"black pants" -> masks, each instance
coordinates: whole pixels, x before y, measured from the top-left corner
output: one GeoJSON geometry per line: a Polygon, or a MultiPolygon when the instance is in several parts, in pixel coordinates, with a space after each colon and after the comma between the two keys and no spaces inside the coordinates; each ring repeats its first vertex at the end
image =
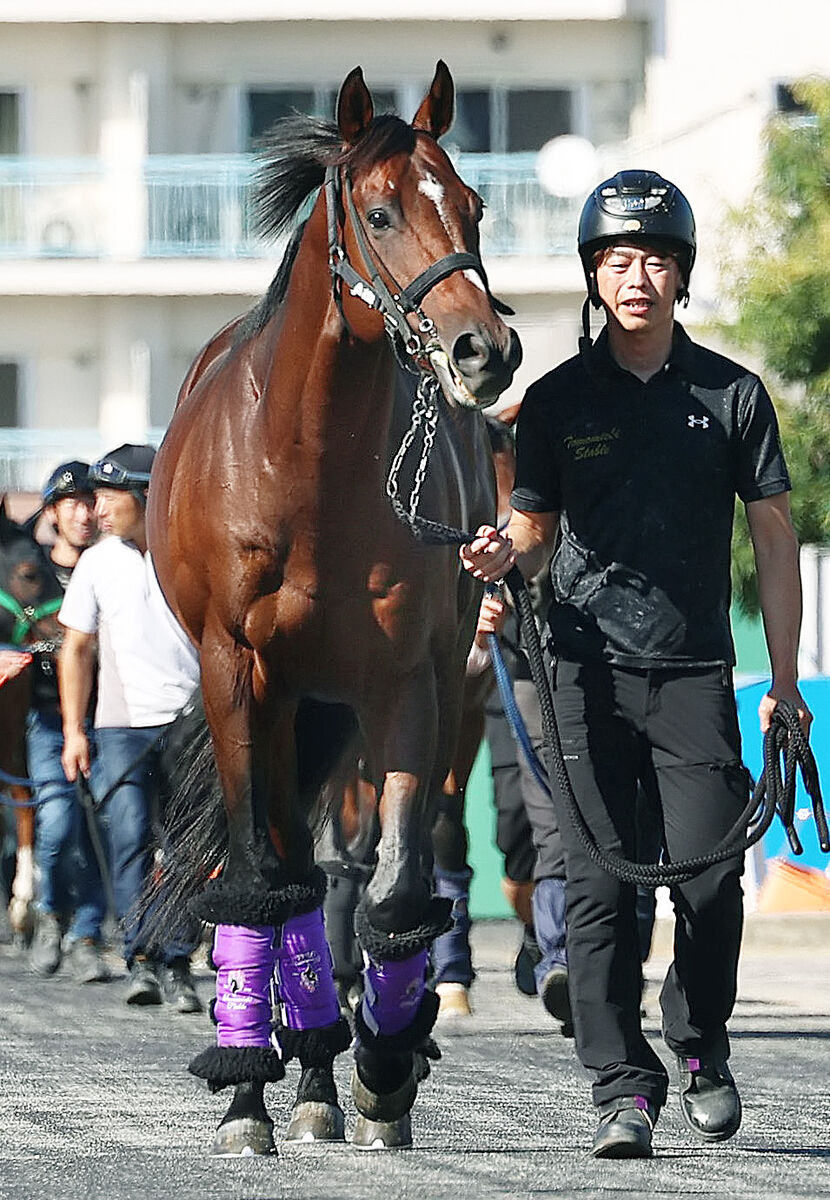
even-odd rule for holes
{"type": "MultiPolygon", "coordinates": [[[[649,782],[648,790],[657,797],[664,858],[676,861],[709,852],[732,827],[747,801],[747,776],[741,765],[740,738],[730,672],[724,668],[688,670],[629,670],[602,664],[557,663],[554,668],[554,704],[568,775],[581,810],[600,847],[636,857],[636,802],[638,778],[649,782]]],[[[561,797],[555,789],[554,804],[565,847],[567,870],[567,947],[577,1048],[582,1064],[594,1074],[593,1099],[599,1107],[618,1097],[640,1095],[662,1107],[667,1091],[667,1071],[642,1034],[640,1019],[640,960],[634,886],[624,884],[592,863],[563,810],[561,797]]],[[[676,917],[673,961],[661,991],[664,1038],[671,1051],[693,1057],[729,1056],[726,1022],[734,1005],[743,913],[741,884],[743,857],[735,857],[672,889],[676,917]]]]}

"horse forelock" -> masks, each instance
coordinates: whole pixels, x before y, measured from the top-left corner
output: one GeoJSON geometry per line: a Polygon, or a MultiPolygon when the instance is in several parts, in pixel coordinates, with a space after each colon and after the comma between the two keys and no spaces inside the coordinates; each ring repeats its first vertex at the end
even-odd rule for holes
{"type": "Polygon", "coordinates": [[[413,127],[394,114],[382,114],[374,118],[361,138],[352,145],[344,148],[334,161],[338,164],[347,166],[351,172],[355,173],[369,169],[379,162],[401,153],[411,155],[416,146],[416,135],[413,127]]]}

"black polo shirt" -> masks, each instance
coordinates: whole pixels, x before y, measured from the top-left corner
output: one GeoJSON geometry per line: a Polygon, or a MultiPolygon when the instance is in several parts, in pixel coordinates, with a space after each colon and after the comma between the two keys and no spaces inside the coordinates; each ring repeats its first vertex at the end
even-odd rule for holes
{"type": "Polygon", "coordinates": [[[528,390],[518,417],[516,479],[511,501],[515,509],[530,512],[560,511],[562,537],[551,566],[554,599],[549,616],[556,654],[575,661],[605,660],[629,667],[676,667],[735,662],[730,625],[730,556],[735,494],[746,503],[791,489],[771,400],[759,378],[739,365],[692,342],[677,323],[667,366],[645,383],[612,360],[604,330],[586,357],[576,356],[535,382],[528,390]]]}

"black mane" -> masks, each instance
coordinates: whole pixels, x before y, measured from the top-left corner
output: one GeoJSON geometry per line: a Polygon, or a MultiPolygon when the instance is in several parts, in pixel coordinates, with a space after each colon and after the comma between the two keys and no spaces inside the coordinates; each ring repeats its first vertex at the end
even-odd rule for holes
{"type": "Polygon", "coordinates": [[[394,114],[383,114],[373,119],[363,136],[352,146],[344,146],[336,124],[297,114],[278,121],[258,146],[259,166],[254,194],[254,227],[262,237],[275,237],[290,225],[305,201],[323,182],[327,166],[342,165],[359,171],[399,152],[412,153],[416,136],[412,127],[394,114]]]}

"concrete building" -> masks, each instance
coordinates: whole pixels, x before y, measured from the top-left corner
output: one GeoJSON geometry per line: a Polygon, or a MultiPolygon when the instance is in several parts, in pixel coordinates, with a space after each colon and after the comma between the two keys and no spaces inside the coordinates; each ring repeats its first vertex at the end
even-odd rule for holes
{"type": "Polygon", "coordinates": [[[247,221],[252,143],[275,117],[293,108],[331,116],[338,87],[351,67],[360,63],[379,105],[413,115],[440,56],[450,65],[458,91],[457,123],[446,139],[463,175],[488,201],[483,247],[493,289],[515,307],[526,359],[507,400],[517,400],[529,379],[574,350],[583,283],[574,249],[577,212],[588,187],[620,166],[648,166],[665,172],[684,188],[698,215],[702,244],[687,323],[698,327],[716,309],[719,238],[725,208],[752,193],[767,116],[789,100],[788,84],[808,71],[830,73],[830,7],[822,0],[792,0],[785,11],[766,0],[517,0],[512,6],[490,0],[457,0],[402,0],[385,16],[366,0],[72,0],[6,0],[0,11],[0,488],[35,488],[61,455],[96,454],[114,442],[161,436],[187,365],[211,334],[267,288],[281,250],[256,241],[247,221]],[[539,149],[564,134],[581,140],[558,144],[539,180],[539,149]]]}

